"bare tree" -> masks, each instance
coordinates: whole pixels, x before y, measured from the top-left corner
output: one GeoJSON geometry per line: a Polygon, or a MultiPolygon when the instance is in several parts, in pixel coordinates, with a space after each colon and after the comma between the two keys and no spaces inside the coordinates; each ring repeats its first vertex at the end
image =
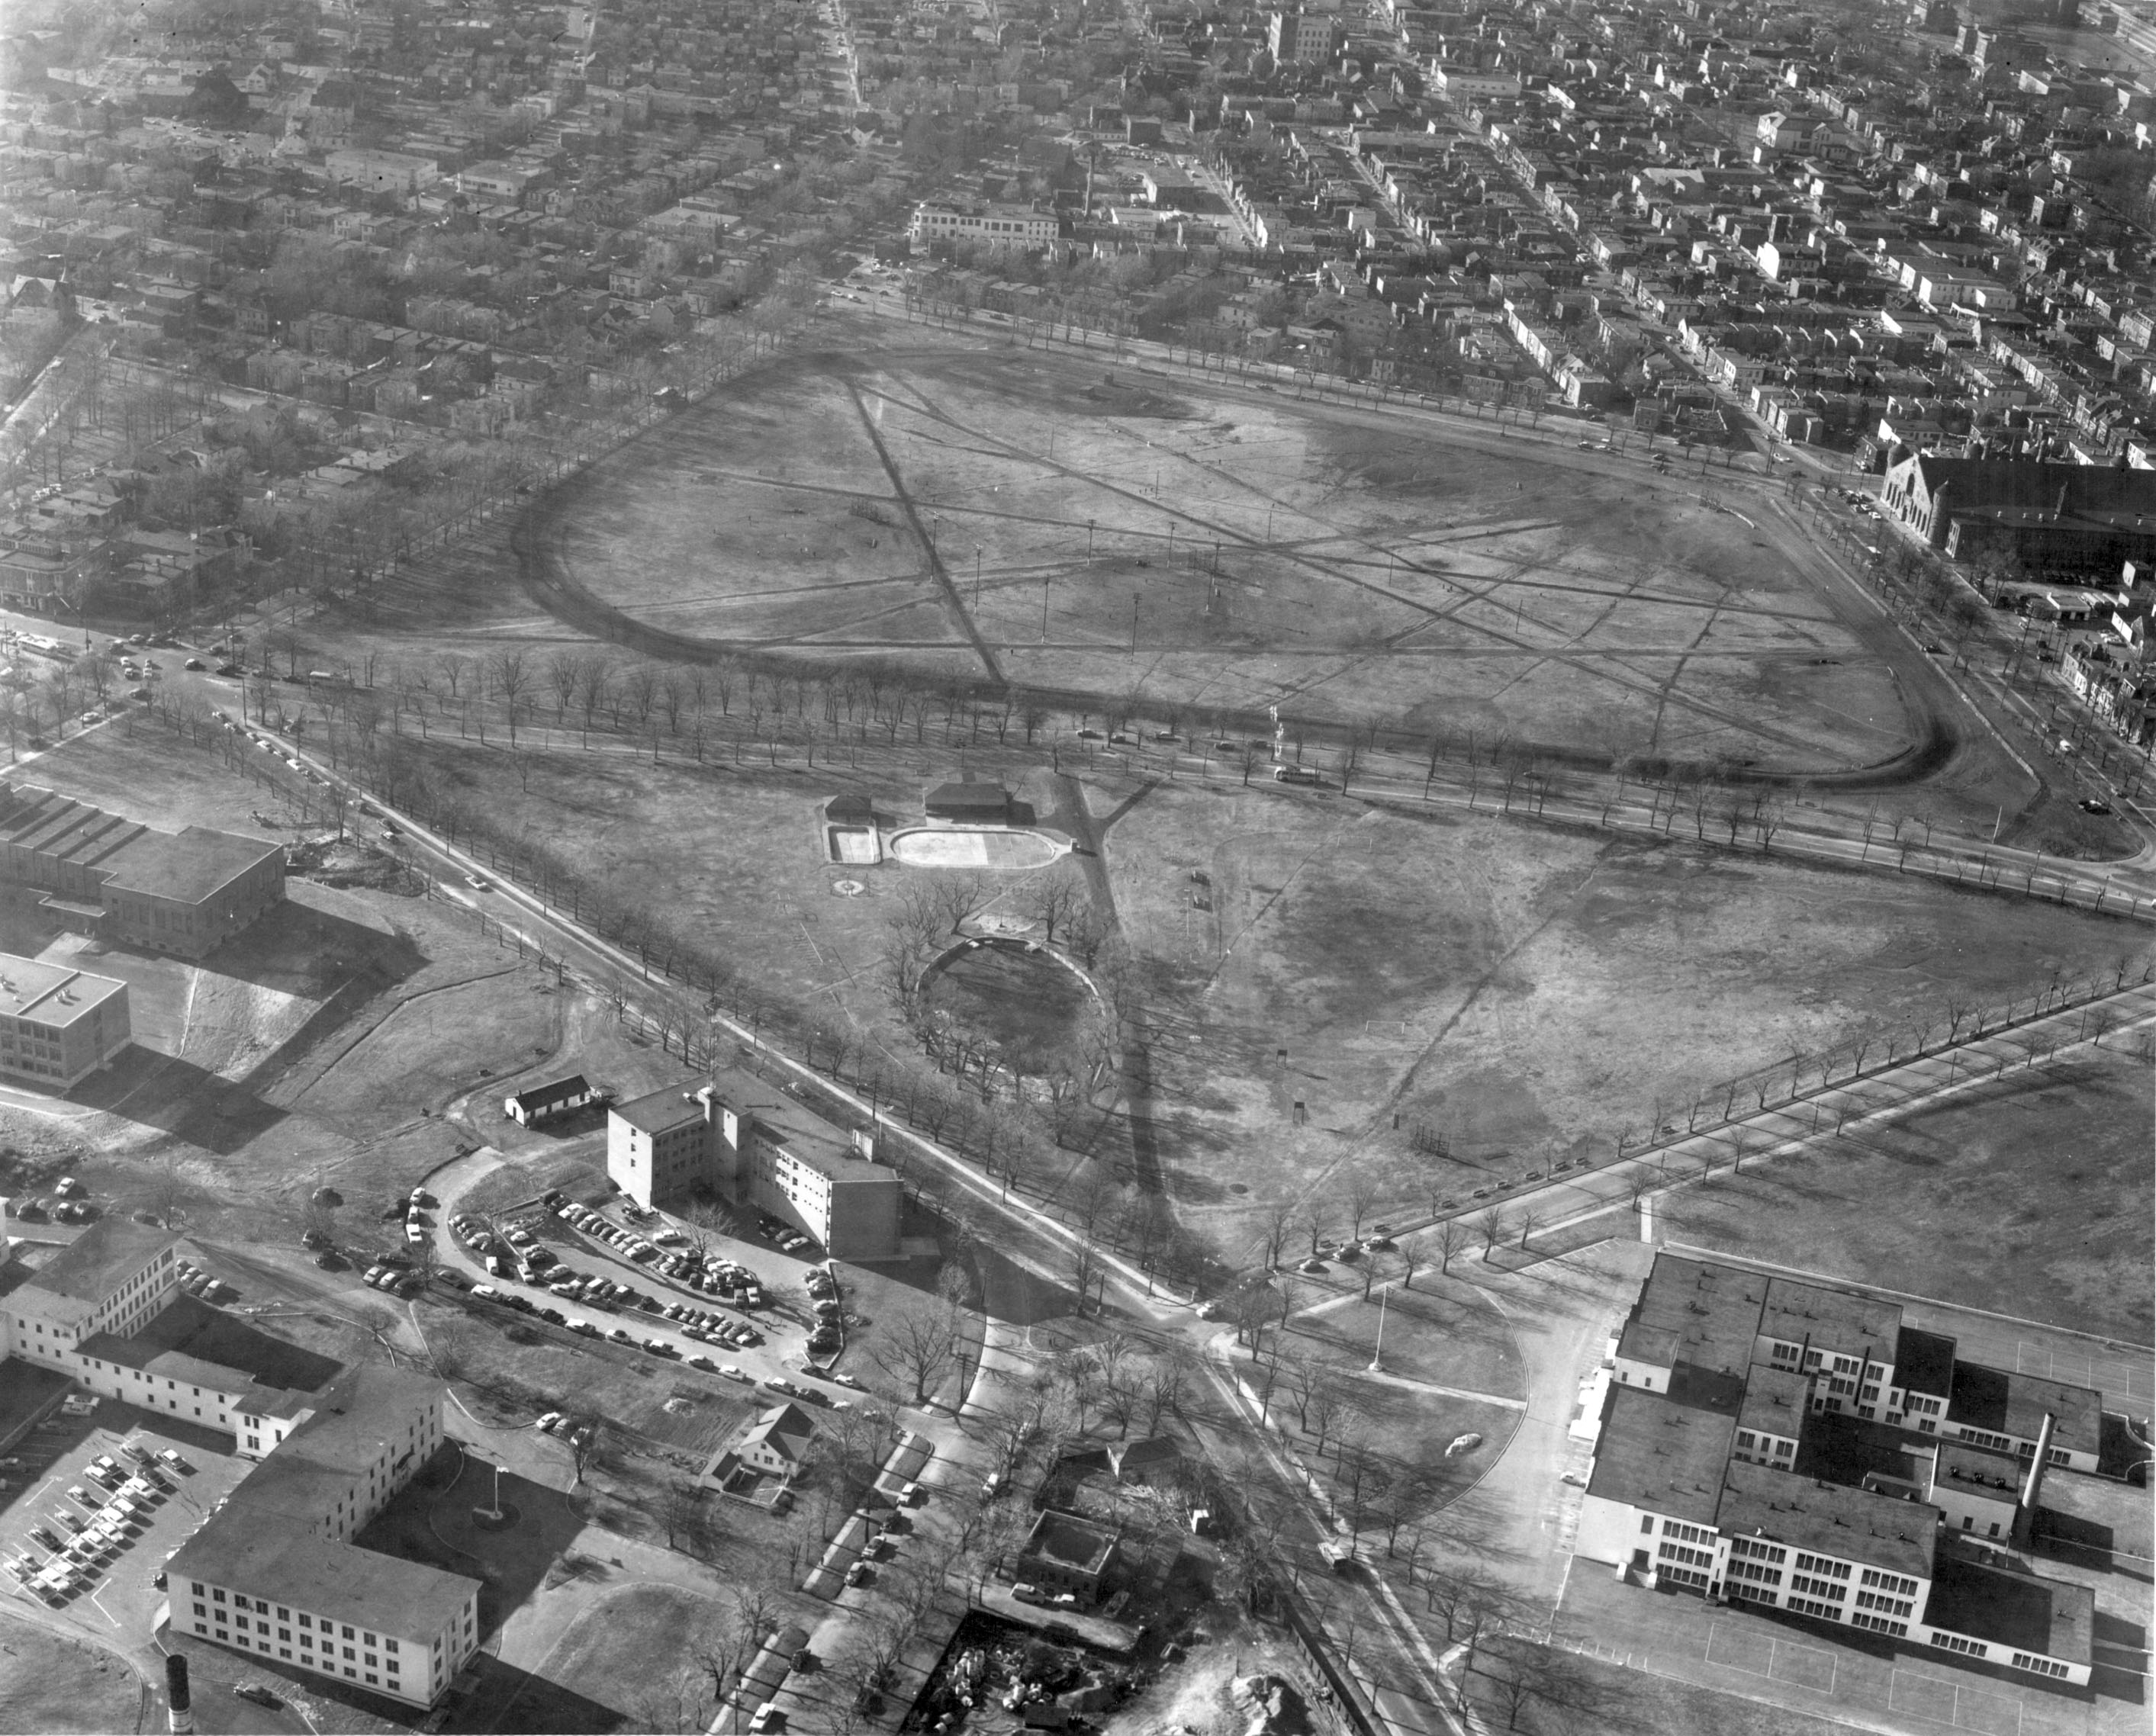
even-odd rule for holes
{"type": "Polygon", "coordinates": [[[489,670],[497,691],[504,699],[507,714],[511,748],[516,745],[517,712],[526,693],[530,689],[531,676],[525,652],[511,649],[496,653],[489,661],[489,670]]]}
{"type": "Polygon", "coordinates": [[[1359,1239],[1363,1223],[1383,1191],[1379,1179],[1371,1175],[1358,1175],[1351,1179],[1344,1191],[1343,1201],[1351,1217],[1351,1238],[1359,1239]]]}
{"type": "Polygon", "coordinates": [[[1058,929],[1066,926],[1070,917],[1084,903],[1086,896],[1081,882],[1056,874],[1037,882],[1029,893],[1025,907],[1028,914],[1042,925],[1045,941],[1052,945],[1056,942],[1058,929]]]}
{"type": "Polygon", "coordinates": [[[948,1308],[916,1303],[881,1316],[868,1348],[870,1359],[887,1375],[911,1390],[912,1404],[925,1405],[950,1366],[956,1344],[952,1312],[948,1308]]]}
{"type": "Polygon", "coordinates": [[[557,701],[557,725],[563,719],[567,708],[575,696],[583,663],[583,654],[572,650],[562,650],[551,654],[546,664],[546,677],[557,701]]]}
{"type": "Polygon", "coordinates": [[[1467,1237],[1467,1227],[1460,1219],[1449,1217],[1440,1221],[1435,1229],[1435,1246],[1440,1260],[1441,1275],[1449,1274],[1450,1259],[1462,1249],[1467,1237]]]}
{"type": "Polygon", "coordinates": [[[1500,1209],[1491,1206],[1478,1215],[1475,1221],[1475,1227],[1483,1238],[1485,1259],[1495,1248],[1502,1233],[1502,1219],[1500,1209]]]}

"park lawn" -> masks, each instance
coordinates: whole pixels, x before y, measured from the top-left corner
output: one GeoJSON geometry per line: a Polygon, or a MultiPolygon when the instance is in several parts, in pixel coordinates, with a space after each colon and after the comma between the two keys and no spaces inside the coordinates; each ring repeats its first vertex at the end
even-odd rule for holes
{"type": "MultiPolygon", "coordinates": [[[[28,1622],[0,1618],[0,1733],[96,1733],[136,1730],[147,1697],[145,1685],[131,1667],[114,1655],[59,1637],[28,1622]]],[[[162,1708],[152,1713],[162,1720],[162,1708]]]]}
{"type": "MultiPolygon", "coordinates": [[[[710,1711],[708,1677],[701,1667],[702,1639],[726,1620],[726,1611],[716,1600],[675,1586],[649,1583],[620,1587],[593,1600],[545,1662],[542,1680],[571,1688],[583,1701],[616,1712],[630,1728],[644,1731],[702,1728],[703,1718],[685,1722],[679,1709],[689,1700],[710,1711]]],[[[542,1689],[520,1699],[518,1727],[533,1733],[589,1727],[552,1724],[544,1714],[547,1698],[542,1689]]]]}
{"type": "Polygon", "coordinates": [[[2156,1109],[2152,1109],[2148,1056],[2107,1046],[2019,1071],[1790,1158],[1663,1196],[1658,1226],[1669,1239],[1800,1265],[1815,1271],[2145,1344],[2156,1336],[2156,1264],[2148,1227],[2156,1211],[2156,1109]]]}
{"type": "MultiPolygon", "coordinates": [[[[1387,1372],[1406,1379],[1505,1397],[1525,1396],[1525,1369],[1518,1345],[1502,1314],[1476,1287],[1456,1278],[1442,1277],[1426,1268],[1417,1275],[1412,1291],[1394,1283],[1385,1293],[1382,1360],[1387,1372]]],[[[1338,1368],[1366,1368],[1375,1344],[1380,1308],[1374,1290],[1369,1302],[1355,1299],[1298,1314],[1291,1319],[1284,1344],[1338,1368]]]]}
{"type": "Polygon", "coordinates": [[[1106,848],[1122,931],[1147,961],[1154,1022],[1175,1033],[1153,1047],[1161,1142],[1178,1210],[1229,1259],[1260,1252],[1267,1202],[1313,1205],[1344,1233],[1357,1191],[1370,1191],[1364,1217],[1403,1218],[1566,1158],[1607,1157],[1620,1132],[1637,1134],[1724,1079],[1936,1018],[1949,995],[1994,1005],[2054,979],[2110,970],[2146,948],[2141,931],[2112,919],[1886,876],[1827,870],[1688,842],[1647,842],[1454,811],[1398,815],[1350,804],[1164,783],[1093,791],[1095,806],[1122,804],[1106,848]],[[1189,921],[1192,873],[1210,883],[1210,929],[1189,921]],[[1424,1157],[1413,1145],[1419,1123],[1450,1143],[1450,1158],[1424,1157]]]}

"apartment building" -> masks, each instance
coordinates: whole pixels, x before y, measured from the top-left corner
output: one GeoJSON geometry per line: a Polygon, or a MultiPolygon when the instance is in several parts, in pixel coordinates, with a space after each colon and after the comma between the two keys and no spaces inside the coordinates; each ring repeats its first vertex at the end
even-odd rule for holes
{"type": "Polygon", "coordinates": [[[9,954],[0,954],[0,1075],[63,1093],[106,1064],[131,1044],[128,986],[124,981],[9,954]]]}
{"type": "Polygon", "coordinates": [[[358,1547],[349,1541],[409,1482],[443,1441],[441,1390],[434,1383],[393,1369],[364,1364],[341,1373],[308,1416],[176,1555],[167,1568],[174,1631],[300,1667],[424,1708],[438,1700],[477,1647],[480,1580],[358,1547]]]}
{"type": "Polygon", "coordinates": [[[1292,9],[1269,13],[1266,23],[1267,49],[1277,64],[1320,64],[1332,59],[1339,39],[1341,20],[1338,16],[1292,9]]]}
{"type": "Polygon", "coordinates": [[[781,1088],[734,1069],[719,1069],[707,1085],[666,1088],[608,1109],[608,1173],[618,1186],[645,1207],[683,1202],[699,1193],[770,1214],[816,1240],[834,1257],[874,1262],[898,1257],[901,1191],[896,1172],[876,1162],[871,1137],[834,1128],[781,1088]]]}
{"type": "Polygon", "coordinates": [[[2029,1534],[2048,1470],[2093,1468],[2100,1395],[1955,1360],[1951,1339],[1904,1326],[1900,1306],[1858,1293],[1663,1253],[1610,1349],[1610,1375],[1573,1550],[1645,1584],[1776,1607],[1943,1653],[2082,1684],[2090,1678],[2093,1599],[2086,1586],[1998,1569],[1996,1550],[2029,1534]]]}

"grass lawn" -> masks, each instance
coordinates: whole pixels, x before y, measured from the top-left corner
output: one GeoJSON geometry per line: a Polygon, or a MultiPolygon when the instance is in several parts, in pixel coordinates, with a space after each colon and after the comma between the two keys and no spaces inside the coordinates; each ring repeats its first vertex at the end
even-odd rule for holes
{"type": "Polygon", "coordinates": [[[1517,1653],[1541,1690],[1527,1698],[1513,1723],[1513,1700],[1498,1685],[1510,1662],[1491,1662],[1486,1676],[1480,1666],[1470,1679],[1471,1695],[1490,1728],[1516,1729],[1527,1736],[1830,1736],[1849,1727],[1782,1707],[1639,1672],[1555,1648],[1527,1646],[1517,1653]]]}
{"type": "MultiPolygon", "coordinates": [[[[1394,1285],[1384,1304],[1383,1361],[1387,1372],[1409,1380],[1510,1397],[1525,1396],[1524,1370],[1517,1344],[1500,1313],[1475,1286],[1427,1270],[1419,1274],[1413,1291],[1394,1285]]],[[[1370,1361],[1380,1311],[1374,1291],[1371,1301],[1353,1300],[1294,1317],[1286,1344],[1336,1367],[1361,1370],[1370,1361]]]]}
{"type": "Polygon", "coordinates": [[[42,1629],[0,1615],[0,1733],[95,1733],[136,1730],[145,1700],[145,1686],[131,1667],[116,1656],[52,1636],[42,1629]]]}
{"type": "Polygon", "coordinates": [[[1668,1195],[1665,1220],[1670,1238],[1784,1262],[1907,1292],[2147,1344],[2156,1334],[2150,1301],[2156,1278],[2148,1226],[2156,1208],[2156,1127],[2147,1059],[2106,1049],[2016,1072],[1928,1108],[1753,1172],[1668,1195]]]}
{"type": "MultiPolygon", "coordinates": [[[[593,1602],[560,1643],[545,1667],[545,1680],[568,1687],[583,1699],[617,1713],[632,1729],[661,1730],[684,1728],[676,1708],[684,1695],[681,1672],[688,1672],[690,1692],[701,1682],[708,1708],[708,1679],[700,1667],[700,1639],[725,1618],[724,1608],[713,1600],[675,1586],[647,1584],[624,1586],[593,1602]]],[[[519,1702],[519,1728],[533,1732],[589,1728],[583,1724],[555,1725],[545,1717],[546,1694],[535,1691],[519,1702]]]]}

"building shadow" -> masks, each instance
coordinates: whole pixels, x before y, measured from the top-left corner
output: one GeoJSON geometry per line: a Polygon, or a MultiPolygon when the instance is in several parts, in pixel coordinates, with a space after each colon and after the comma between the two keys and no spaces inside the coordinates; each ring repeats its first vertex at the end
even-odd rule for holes
{"type": "Polygon", "coordinates": [[[495,1465],[453,1438],[439,1451],[422,1472],[352,1540],[357,1546],[480,1580],[480,1621],[482,1636],[490,1635],[538,1590],[586,1523],[586,1514],[576,1497],[502,1470],[497,1485],[495,1465]],[[486,1529],[474,1515],[475,1508],[491,1508],[498,1495],[514,1522],[500,1529],[486,1529]]]}
{"type": "Polygon", "coordinates": [[[264,1100],[246,1085],[229,1081],[191,1062],[136,1046],[123,1052],[112,1066],[80,1083],[68,1094],[67,1100],[156,1129],[221,1156],[231,1155],[264,1136],[286,1119],[287,1111],[264,1100]]]}
{"type": "Polygon", "coordinates": [[[245,1373],[266,1385],[290,1390],[317,1391],[342,1370],[341,1362],[259,1330],[254,1325],[182,1293],[176,1294],[168,1306],[134,1334],[136,1343],[162,1351],[176,1352],[245,1373]]]}
{"type": "Polygon", "coordinates": [[[604,1736],[624,1728],[632,1722],[626,1713],[600,1704],[572,1687],[509,1664],[492,1655],[482,1654],[467,1666],[468,1689],[454,1697],[446,1731],[489,1731],[502,1727],[501,1714],[514,1709],[513,1728],[529,1736],[572,1736],[575,1732],[604,1736]]]}

